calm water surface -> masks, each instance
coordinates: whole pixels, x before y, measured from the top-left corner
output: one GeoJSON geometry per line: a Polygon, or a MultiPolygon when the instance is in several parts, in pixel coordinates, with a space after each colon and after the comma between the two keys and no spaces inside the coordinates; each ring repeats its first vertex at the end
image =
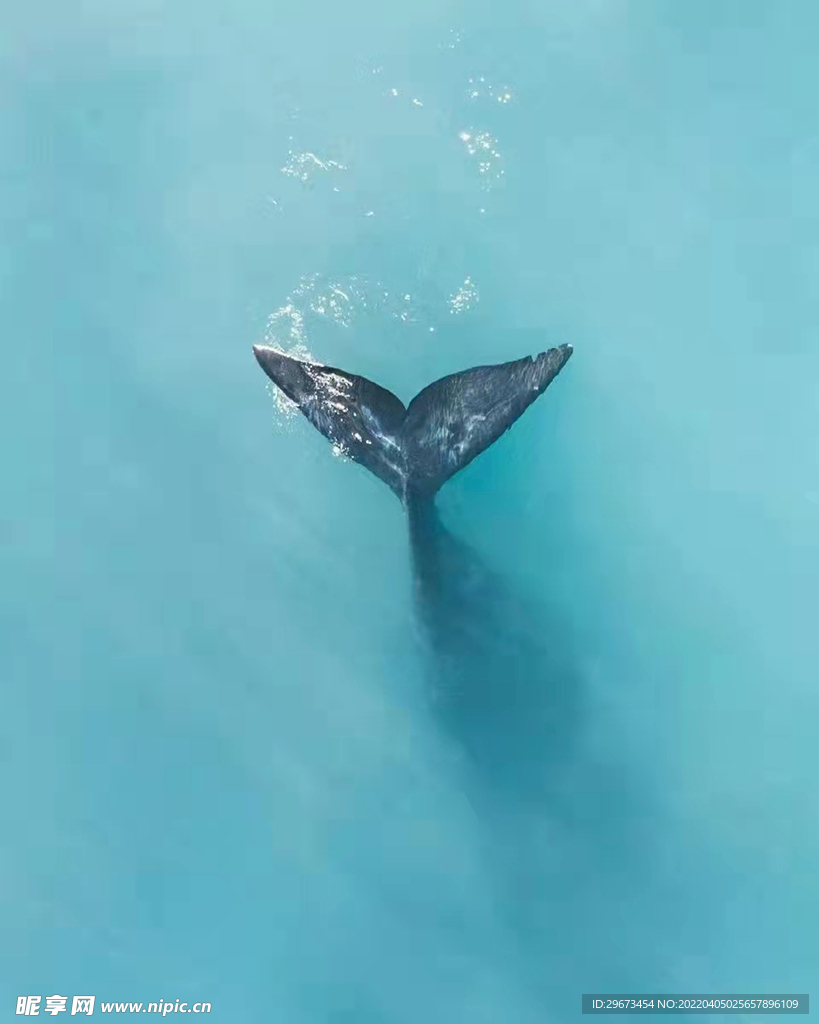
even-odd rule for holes
{"type": "Polygon", "coordinates": [[[99,1000],[210,1000],[213,1021],[493,1024],[577,1019],[582,991],[809,992],[817,979],[817,700],[819,208],[814,4],[636,4],[615,0],[412,5],[79,3],[44,2],[0,15],[0,309],[3,339],[0,639],[2,802],[0,857],[0,999],[10,1017],[19,994],[96,994],[99,1000]],[[575,357],[514,430],[440,492],[441,519],[482,573],[473,615],[459,622],[446,694],[413,607],[409,542],[400,506],[384,485],[342,458],[268,389],[250,350],[260,340],[370,377],[406,399],[443,374],[571,342],[575,357]]]}

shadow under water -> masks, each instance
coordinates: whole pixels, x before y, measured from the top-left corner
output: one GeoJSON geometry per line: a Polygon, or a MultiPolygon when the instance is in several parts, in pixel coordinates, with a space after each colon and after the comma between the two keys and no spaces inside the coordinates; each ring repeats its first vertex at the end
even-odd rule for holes
{"type": "Polygon", "coordinates": [[[648,977],[663,977],[666,957],[650,940],[657,927],[652,906],[657,861],[651,797],[642,778],[595,749],[588,730],[593,712],[571,635],[558,610],[524,596],[444,526],[432,501],[408,504],[416,611],[423,630],[430,681],[429,712],[441,731],[460,753],[462,790],[480,823],[485,858],[493,881],[493,905],[508,930],[512,960],[544,1007],[559,1017],[575,1016],[577,994],[604,983],[636,992],[648,977]],[[602,911],[611,922],[631,916],[626,929],[600,930],[590,925],[602,911]],[[624,942],[631,951],[624,964],[620,947],[624,942]]]}
{"type": "MultiPolygon", "coordinates": [[[[606,979],[600,964],[616,964],[623,933],[588,929],[585,923],[603,903],[610,906],[610,920],[621,920],[628,906],[635,935],[652,916],[635,914],[638,900],[645,901],[651,864],[650,799],[619,756],[614,763],[591,742],[590,709],[575,648],[559,613],[526,599],[440,522],[433,497],[450,478],[496,441],[548,387],[572,354],[568,345],[508,363],[477,367],[434,381],[405,406],[397,396],[367,379],[336,368],[302,361],[268,346],[253,347],[262,370],[329,441],[388,485],[400,500],[408,516],[416,602],[430,668],[430,722],[457,756],[456,782],[475,813],[493,889],[491,900],[513,946],[512,958],[543,1004],[560,1013],[573,1013],[570,1003],[555,1002],[555,992],[579,992],[591,964],[594,988],[606,979]]],[[[640,977],[660,976],[652,947],[642,934],[632,944],[634,966],[615,975],[619,984],[631,976],[633,992],[640,977]]]]}
{"type": "Polygon", "coordinates": [[[432,694],[436,721],[462,751],[471,773],[475,799],[517,806],[523,801],[547,808],[551,817],[594,821],[617,804],[616,796],[599,807],[586,795],[606,791],[605,778],[576,780],[578,742],[584,716],[580,678],[567,636],[558,619],[521,599],[501,576],[484,566],[480,557],[443,527],[433,500],[442,485],[497,440],[549,386],[573,354],[569,344],[506,363],[476,367],[437,380],[418,393],[406,407],[396,395],[366,378],[339,369],[298,359],[269,346],[256,345],[253,352],[263,371],[319,432],[354,461],[366,467],[398,496],[408,515],[417,604],[431,655],[432,694]]]}
{"type": "Polygon", "coordinates": [[[439,723],[461,748],[480,787],[515,800],[544,800],[554,805],[553,776],[571,761],[581,725],[582,699],[579,673],[572,662],[567,634],[548,630],[544,612],[522,598],[501,574],[488,567],[477,553],[445,527],[432,500],[411,502],[408,511],[416,606],[430,654],[431,700],[439,723]]]}

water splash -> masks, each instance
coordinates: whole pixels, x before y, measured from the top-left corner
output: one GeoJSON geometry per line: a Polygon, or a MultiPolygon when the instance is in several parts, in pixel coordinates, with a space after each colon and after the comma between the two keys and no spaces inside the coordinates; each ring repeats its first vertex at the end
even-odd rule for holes
{"type": "Polygon", "coordinates": [[[321,159],[314,153],[308,150],[298,151],[291,149],[288,153],[287,160],[280,169],[282,174],[296,179],[305,185],[310,185],[321,175],[333,175],[339,172],[347,171],[347,166],[339,161],[331,159],[321,159]]]}
{"type": "Polygon", "coordinates": [[[470,276],[467,276],[458,290],[451,296],[448,304],[451,315],[459,315],[465,313],[476,305],[479,300],[479,294],[475,285],[470,276]]]}
{"type": "Polygon", "coordinates": [[[487,130],[480,130],[468,129],[460,131],[458,137],[463,144],[468,155],[475,160],[479,174],[482,180],[482,186],[486,189],[491,189],[504,178],[505,174],[503,156],[499,150],[496,138],[487,130]]]}
{"type": "Polygon", "coordinates": [[[484,75],[469,78],[466,92],[468,98],[472,101],[487,99],[494,101],[502,105],[506,105],[512,102],[514,98],[513,90],[507,85],[496,85],[487,80],[484,75]]]}
{"type": "Polygon", "coordinates": [[[463,34],[460,30],[454,29],[450,29],[446,40],[439,44],[439,49],[447,51],[454,51],[460,46],[463,40],[463,34]]]}

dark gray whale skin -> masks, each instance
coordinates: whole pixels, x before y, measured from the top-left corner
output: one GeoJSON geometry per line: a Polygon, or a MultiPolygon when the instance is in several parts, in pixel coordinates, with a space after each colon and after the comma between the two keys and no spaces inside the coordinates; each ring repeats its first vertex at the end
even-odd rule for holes
{"type": "Polygon", "coordinates": [[[253,350],[262,369],[322,434],[385,482],[411,511],[413,505],[429,500],[447,480],[497,440],[545,390],[572,355],[572,347],[566,344],[531,357],[496,365],[477,367],[442,378],[423,389],[406,407],[393,393],[366,379],[335,368],[300,361],[267,346],[256,345],[253,350]]]}
{"type": "Polygon", "coordinates": [[[324,436],[386,483],[401,500],[407,512],[417,611],[433,654],[433,691],[438,717],[482,776],[508,792],[541,791],[545,774],[565,754],[576,724],[578,691],[574,672],[566,660],[565,639],[552,616],[534,611],[465,544],[453,536],[441,522],[433,498],[446,481],[496,441],[546,389],[570,358],[573,349],[568,345],[500,365],[478,367],[442,378],[422,390],[406,407],[393,393],[366,379],[332,367],[303,362],[267,346],[253,346],[261,368],[324,436]]]}

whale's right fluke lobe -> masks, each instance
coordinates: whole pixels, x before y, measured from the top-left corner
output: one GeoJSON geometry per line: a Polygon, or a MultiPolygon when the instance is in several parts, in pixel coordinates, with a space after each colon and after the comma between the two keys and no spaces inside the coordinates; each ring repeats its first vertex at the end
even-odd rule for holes
{"type": "Polygon", "coordinates": [[[545,390],[572,355],[572,346],[564,345],[537,355],[502,364],[478,367],[445,377],[428,386],[413,399],[407,410],[403,431],[408,459],[413,466],[412,487],[420,495],[431,496],[451,477],[497,440],[545,390]]]}
{"type": "Polygon", "coordinates": [[[365,378],[330,367],[301,361],[267,346],[256,345],[253,352],[264,371],[322,434],[385,482],[406,503],[430,499],[447,480],[498,439],[548,386],[573,353],[569,344],[509,363],[478,367],[445,377],[424,388],[406,408],[394,394],[365,378]]]}

